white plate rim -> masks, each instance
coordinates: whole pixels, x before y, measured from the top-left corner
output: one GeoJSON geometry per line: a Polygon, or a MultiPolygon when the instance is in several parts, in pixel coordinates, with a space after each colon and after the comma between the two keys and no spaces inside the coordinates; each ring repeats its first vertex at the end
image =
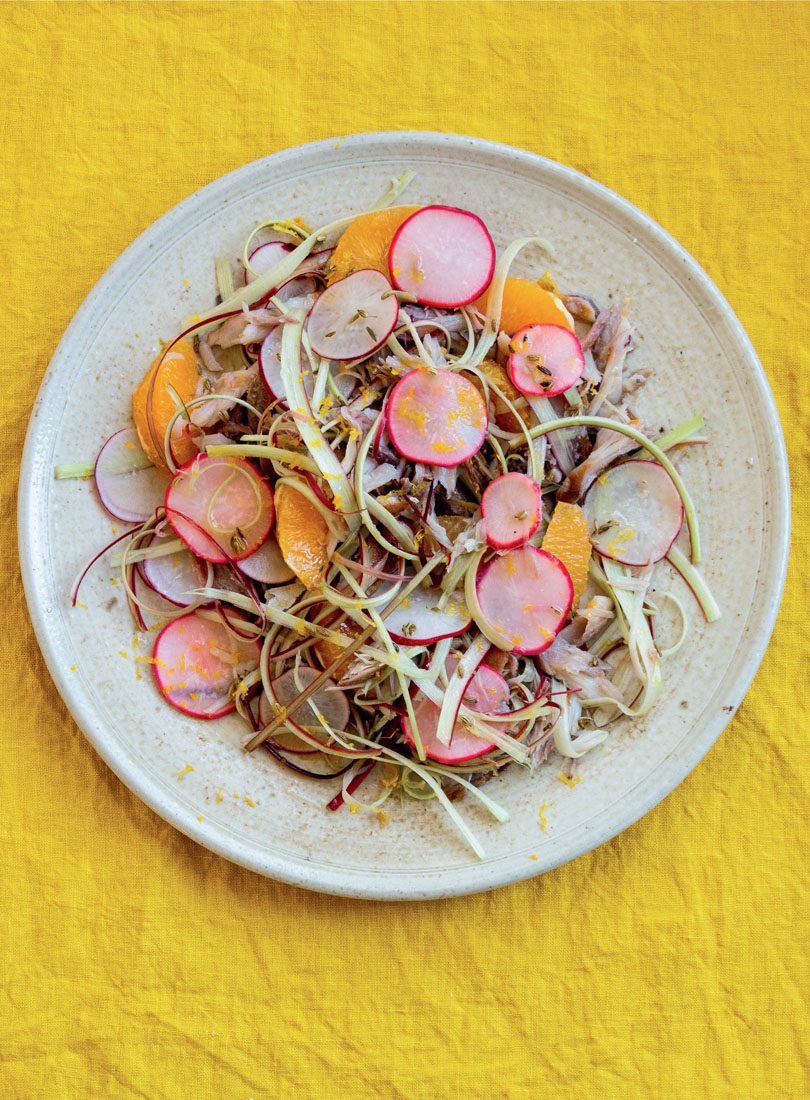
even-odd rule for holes
{"type": "Polygon", "coordinates": [[[379,131],[327,139],[295,146],[252,161],[226,174],[182,200],[144,230],[99,279],[73,317],[57,347],[44,376],[31,415],[21,465],[18,498],[18,543],[23,585],[34,630],[49,672],[77,724],[101,757],[126,786],[169,824],[210,850],[257,873],[297,886],[338,895],[379,900],[416,900],[462,895],[488,890],[543,874],[597,847],[628,828],[675,789],[709,751],[733,715],[719,711],[667,771],[659,766],[657,783],[642,790],[631,788],[624,811],[614,815],[609,825],[596,825],[563,856],[520,867],[506,860],[475,865],[449,876],[413,875],[405,889],[381,876],[362,880],[342,870],[326,871],[321,864],[309,866],[266,855],[260,859],[248,843],[199,821],[186,805],[174,802],[105,737],[105,729],[66,674],[48,629],[39,576],[26,550],[33,536],[37,484],[33,474],[38,443],[37,418],[49,390],[58,381],[61,362],[95,305],[148,250],[164,229],[202,198],[227,200],[228,192],[242,178],[269,164],[274,168],[305,153],[325,153],[339,145],[362,153],[381,144],[431,144],[451,152],[477,150],[543,170],[551,178],[585,192],[614,210],[672,257],[721,315],[754,384],[763,411],[762,426],[768,433],[777,485],[772,518],[776,559],[771,574],[763,582],[767,590],[767,607],[758,636],[752,640],[732,683],[736,697],[741,701],[758,670],[774,628],[786,578],[790,531],[790,485],[785,443],[773,395],[753,345],[729,303],[700,265],[669,233],[630,202],[584,174],[542,156],[498,142],[431,131],[379,131]]]}

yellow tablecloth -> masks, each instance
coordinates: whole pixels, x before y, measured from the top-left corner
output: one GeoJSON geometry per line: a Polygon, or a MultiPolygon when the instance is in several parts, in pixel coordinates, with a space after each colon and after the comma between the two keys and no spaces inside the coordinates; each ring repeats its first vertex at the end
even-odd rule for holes
{"type": "Polygon", "coordinates": [[[389,3],[3,4],[0,10],[3,92],[0,102],[0,253],[3,263],[1,475],[4,620],[0,636],[0,928],[0,1096],[11,1098],[396,1097],[799,1098],[810,1086],[801,978],[807,978],[807,822],[808,494],[807,209],[810,7],[798,4],[389,3]],[[776,392],[794,465],[794,562],[776,635],[754,686],[727,732],[700,767],[667,801],[612,843],[543,878],[488,895],[428,904],[369,904],[312,895],[263,880],[209,854],[164,825],[113,777],[77,731],[49,680],[28,622],[17,572],[13,513],[19,457],[29,411],[49,357],[75,309],[110,262],[143,228],[192,190],[250,159],[301,142],[360,130],[436,128],[505,141],[556,158],[614,187],[663,224],[697,257],[726,293],[754,341],[776,392]]]}

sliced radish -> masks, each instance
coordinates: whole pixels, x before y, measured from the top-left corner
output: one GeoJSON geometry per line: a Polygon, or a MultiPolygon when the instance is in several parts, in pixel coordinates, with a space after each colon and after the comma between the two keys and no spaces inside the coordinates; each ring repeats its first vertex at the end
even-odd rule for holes
{"type": "Polygon", "coordinates": [[[519,330],[510,340],[510,347],[515,349],[509,358],[508,367],[509,376],[515,387],[525,395],[550,397],[561,394],[575,384],[581,377],[585,368],[584,354],[579,340],[573,332],[561,326],[550,324],[536,324],[519,330]]]}
{"type": "Polygon", "coordinates": [[[534,479],[522,473],[512,472],[499,477],[488,485],[482,496],[481,506],[486,538],[489,544],[498,549],[512,549],[522,545],[532,536],[539,526],[542,510],[542,496],[540,487],[534,479]]]}
{"type": "Polygon", "coordinates": [[[258,246],[249,253],[248,262],[253,270],[245,269],[245,278],[247,285],[275,266],[292,248],[291,244],[280,241],[268,241],[258,246]]]}
{"type": "MultiPolygon", "coordinates": [[[[172,621],[161,631],[156,640],[153,655],[155,674],[159,687],[170,704],[184,713],[199,718],[214,719],[230,713],[236,708],[232,696],[234,686],[258,665],[260,647],[258,641],[237,639],[219,620],[206,618],[197,610],[172,621]]],[[[247,621],[237,613],[233,613],[233,618],[247,621]]]]}
{"type": "Polygon", "coordinates": [[[388,260],[393,285],[398,289],[413,293],[422,304],[444,308],[456,308],[472,302],[487,289],[492,278],[495,262],[495,246],[483,221],[471,212],[447,206],[428,206],[416,211],[399,228],[390,246],[388,260]]]}
{"type": "Polygon", "coordinates": [[[299,277],[308,273],[323,274],[326,267],[334,251],[334,248],[328,248],[310,254],[299,266],[295,272],[295,276],[299,277]]]}
{"type": "Polygon", "coordinates": [[[431,644],[442,639],[460,635],[470,626],[471,618],[461,594],[454,595],[443,610],[438,605],[442,592],[438,589],[417,588],[384,619],[385,626],[395,641],[403,645],[416,645],[431,644]]]}
{"type": "Polygon", "coordinates": [[[174,605],[183,607],[194,603],[197,598],[193,593],[194,590],[205,586],[208,578],[208,569],[189,551],[184,549],[169,555],[146,559],[140,565],[141,572],[146,584],[162,597],[174,605]]]}
{"type": "Polygon", "coordinates": [[[389,283],[381,272],[373,269],[362,269],[332,284],[323,291],[314,304],[307,320],[306,328],[313,351],[325,358],[335,360],[349,360],[364,357],[383,344],[395,327],[399,312],[398,301],[389,283]]]}
{"type": "Polygon", "coordinates": [[[283,400],[285,396],[281,374],[280,357],[283,326],[279,325],[271,330],[265,338],[260,347],[258,359],[258,365],[259,377],[272,398],[283,400]]]}
{"type": "Polygon", "coordinates": [[[395,449],[404,457],[413,461],[441,467],[455,467],[474,455],[484,442],[487,430],[487,410],[482,396],[473,384],[460,374],[447,370],[428,371],[417,368],[401,378],[391,390],[386,408],[386,423],[388,434],[395,449]]]}
{"type": "MultiPolygon", "coordinates": [[[[293,755],[312,755],[320,751],[308,743],[300,741],[294,731],[282,728],[274,732],[272,736],[272,743],[293,755]]],[[[275,716],[272,703],[263,691],[259,697],[257,711],[258,721],[262,727],[269,725],[275,716]]]]}
{"type": "Polygon", "coordinates": [[[316,297],[318,286],[316,278],[309,273],[292,277],[282,284],[272,296],[283,304],[292,308],[293,302],[295,307],[307,312],[311,309],[316,297]]]}
{"type": "Polygon", "coordinates": [[[280,584],[292,580],[295,574],[287,565],[282,556],[280,548],[275,538],[271,536],[253,553],[239,562],[239,570],[250,578],[264,584],[280,584]]]}
{"type": "Polygon", "coordinates": [[[199,455],[180,469],[166,491],[165,504],[167,519],[176,533],[197,556],[212,562],[239,561],[251,555],[261,546],[271,529],[274,521],[273,493],[268,483],[250,462],[240,457],[214,457],[199,455]]]}
{"type": "Polygon", "coordinates": [[[684,512],[682,500],[673,482],[662,466],[654,461],[640,459],[628,461],[614,467],[598,477],[587,493],[583,507],[590,524],[592,544],[599,554],[626,565],[641,566],[659,561],[668,553],[683,524],[684,512]]]}
{"type": "Polygon", "coordinates": [[[134,427],[118,431],[105,442],[98,455],[94,470],[95,483],[100,498],[104,506],[111,515],[123,522],[142,522],[149,518],[161,504],[167,485],[167,475],[155,467],[144,453],[134,427]]]}
{"type": "MultiPolygon", "coordinates": [[[[420,736],[427,756],[440,763],[459,763],[480,757],[494,750],[497,746],[486,742],[473,734],[460,722],[456,722],[449,745],[442,744],[436,736],[437,726],[441,708],[419,692],[414,702],[414,711],[420,736]]],[[[510,693],[509,685],[501,675],[487,665],[480,665],[465,687],[463,701],[471,710],[483,713],[495,713],[507,710],[510,693]]],[[[408,717],[403,717],[402,722],[403,733],[411,746],[415,745],[408,717]]],[[[448,661],[448,675],[453,675],[454,663],[448,661]]]]}
{"type": "MultiPolygon", "coordinates": [[[[321,734],[325,732],[313,711],[313,705],[331,727],[338,731],[345,729],[350,717],[350,708],[344,692],[330,679],[312,695],[307,703],[302,704],[295,714],[295,721],[289,722],[293,727],[297,725],[312,729],[321,734]]],[[[320,671],[309,666],[302,666],[297,670],[290,669],[272,682],[273,701],[283,706],[290,704],[300,695],[302,690],[320,675],[320,671]]]]}
{"type": "Polygon", "coordinates": [[[490,634],[500,647],[520,654],[529,655],[540,653],[549,647],[567,618],[573,601],[573,586],[567,569],[556,557],[535,547],[525,546],[493,558],[478,574],[476,592],[481,614],[490,634]]]}

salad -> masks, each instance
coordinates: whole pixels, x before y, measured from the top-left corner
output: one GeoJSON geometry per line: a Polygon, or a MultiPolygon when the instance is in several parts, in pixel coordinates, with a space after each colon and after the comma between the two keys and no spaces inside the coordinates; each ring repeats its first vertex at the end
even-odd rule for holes
{"type": "Polygon", "coordinates": [[[580,759],[607,739],[624,718],[645,715],[661,693],[664,662],[683,642],[689,625],[682,601],[656,584],[659,569],[673,569],[687,582],[709,622],[720,612],[696,566],[701,554],[696,512],[676,464],[681,448],[706,442],[700,415],[667,431],[649,429],[634,409],[635,394],[652,372],[631,366],[635,332],[626,308],[560,290],[539,266],[530,280],[509,274],[520,252],[526,265],[554,254],[545,239],[528,236],[497,252],[487,227],[475,213],[449,206],[398,204],[413,174],[405,173],[371,210],[312,231],[301,219],[265,221],[249,234],[240,261],[215,259],[219,301],[165,345],[132,397],[132,423],[106,441],[94,464],[58,467],[56,477],[92,477],[106,511],[129,526],[87,564],[71,593],[74,605],[88,570],[105,555],[119,572],[138,630],[149,636],[155,683],[169,705],[198,720],[237,712],[246,721],[245,751],[264,750],[282,767],[331,785],[329,810],[371,811],[385,824],[384,804],[393,797],[437,801],[479,857],[485,854],[459,803],[476,800],[499,822],[509,815],[487,791],[487,781],[509,768],[536,769],[557,753],[561,778],[573,784],[580,759]],[[669,629],[655,629],[665,605],[671,605],[669,629]]]}

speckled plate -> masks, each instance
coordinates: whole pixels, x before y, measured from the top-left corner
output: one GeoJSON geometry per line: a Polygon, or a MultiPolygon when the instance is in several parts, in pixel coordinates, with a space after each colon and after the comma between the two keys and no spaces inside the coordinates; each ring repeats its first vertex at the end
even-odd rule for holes
{"type": "MultiPolygon", "coordinates": [[[[361,897],[412,900],[484,890],[544,872],[612,838],[669,793],[703,757],[739,705],[763,656],[777,613],[787,556],[789,487],[784,447],[774,403],[756,354],[731,309],[700,267],[673,239],[626,201],[574,171],[523,151],[467,138],[427,133],[381,133],[304,145],[249,164],[194,194],[155,223],[112,265],[77,313],[47,370],[31,421],[21,473],[19,530],[22,571],[33,624],[54,681],[87,738],[123,781],[161,816],[201,844],[262,874],[308,888],[361,897]],[[110,536],[111,523],[88,482],[55,482],[54,464],[92,458],[111,431],[128,423],[131,392],[164,339],[172,336],[186,317],[213,304],[213,255],[236,254],[247,231],[262,218],[300,214],[315,225],[366,207],[392,176],[409,167],[417,171],[407,202],[442,202],[471,208],[485,218],[499,248],[516,236],[538,232],[552,239],[559,257],[552,267],[559,284],[602,300],[627,298],[641,338],[632,362],[657,371],[637,402],[647,424],[672,427],[699,410],[706,414],[710,445],[693,448],[679,461],[699,508],[705,542],[705,573],[725,613],[718,623],[707,627],[692,604],[690,640],[666,666],[664,696],[646,720],[629,726],[585,758],[577,787],[563,786],[554,760],[532,777],[513,767],[487,790],[510,811],[511,821],[498,826],[466,799],[462,808],[489,853],[483,862],[474,857],[435,804],[393,805],[390,823],[382,829],[373,816],[325,811],[329,788],[282,771],[267,755],[241,753],[242,725],[237,719],[195,722],[166,706],[134,660],[132,625],[121,594],[104,565],[95,569],[81,593],[86,608],[70,609],[67,594],[80,567],[110,536]],[[537,811],[544,802],[547,830],[541,829],[537,811]]],[[[543,259],[527,254],[523,271],[539,273],[543,259]]],[[[662,587],[681,587],[662,567],[662,587]]]]}

